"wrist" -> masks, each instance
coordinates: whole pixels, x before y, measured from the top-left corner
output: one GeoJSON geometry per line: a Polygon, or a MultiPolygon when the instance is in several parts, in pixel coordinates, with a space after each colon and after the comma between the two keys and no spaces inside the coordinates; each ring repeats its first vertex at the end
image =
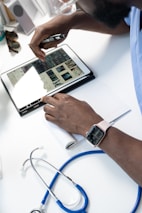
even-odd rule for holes
{"type": "Polygon", "coordinates": [[[86,137],[86,133],[90,130],[93,125],[98,123],[102,121],[103,119],[103,118],[99,116],[98,115],[96,119],[96,115],[94,119],[93,117],[91,121],[91,119],[88,119],[85,123],[84,121],[85,125],[84,126],[82,125],[80,130],[80,134],[84,136],[85,137],[86,137]]]}

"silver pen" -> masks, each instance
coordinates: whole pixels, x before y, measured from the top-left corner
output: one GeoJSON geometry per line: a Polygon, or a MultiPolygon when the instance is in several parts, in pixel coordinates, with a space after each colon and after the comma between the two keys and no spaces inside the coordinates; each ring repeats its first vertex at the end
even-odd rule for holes
{"type": "Polygon", "coordinates": [[[41,42],[39,46],[42,47],[43,47],[44,44],[55,41],[58,41],[64,38],[65,38],[65,34],[63,34],[59,33],[61,34],[56,34],[51,36],[46,39],[45,39],[41,42]]]}

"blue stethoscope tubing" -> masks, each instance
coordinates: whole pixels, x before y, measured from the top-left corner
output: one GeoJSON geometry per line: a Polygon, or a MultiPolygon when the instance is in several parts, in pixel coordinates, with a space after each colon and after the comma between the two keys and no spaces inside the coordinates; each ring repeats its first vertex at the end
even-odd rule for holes
{"type": "MultiPolygon", "coordinates": [[[[88,199],[87,195],[83,189],[82,188],[82,187],[77,184],[77,188],[78,186],[79,190],[81,190],[83,195],[85,199],[84,205],[81,209],[77,210],[71,210],[67,208],[58,200],[57,203],[63,210],[69,213],[86,213],[86,209],[88,205],[88,199]]],[[[70,165],[70,163],[78,158],[88,155],[97,154],[105,154],[105,152],[101,150],[92,150],[90,151],[82,152],[72,157],[62,165],[58,170],[62,172],[69,163],[70,165]]],[[[141,186],[138,185],[138,189],[137,196],[134,206],[130,213],[136,213],[137,210],[139,206],[141,199],[142,194],[142,190],[141,186]]],[[[49,186],[50,190],[53,187],[56,181],[60,174],[60,173],[57,172],[53,178],[49,186]]],[[[48,197],[49,195],[49,191],[47,190],[42,201],[41,202],[42,205],[45,205],[48,197]]]]}
{"type": "Polygon", "coordinates": [[[56,202],[60,207],[62,209],[66,212],[71,213],[86,213],[86,211],[85,211],[88,205],[88,197],[84,190],[83,189],[80,185],[76,184],[76,187],[81,193],[84,198],[84,203],[83,207],[78,210],[72,210],[65,207],[60,200],[57,200],[56,202]]]}

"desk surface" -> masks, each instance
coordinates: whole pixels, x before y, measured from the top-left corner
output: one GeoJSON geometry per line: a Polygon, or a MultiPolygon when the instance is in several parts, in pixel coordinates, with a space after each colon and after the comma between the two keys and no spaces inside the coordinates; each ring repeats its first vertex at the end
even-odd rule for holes
{"type": "MultiPolygon", "coordinates": [[[[82,141],[79,145],[71,150],[65,150],[61,142],[61,138],[57,137],[55,131],[51,131],[50,124],[44,118],[43,107],[24,117],[20,117],[4,88],[0,82],[0,154],[2,161],[3,177],[0,181],[0,213],[24,213],[28,212],[35,207],[38,207],[46,189],[33,172],[31,168],[27,169],[26,176],[22,176],[20,170],[24,161],[29,157],[29,153],[35,148],[43,145],[47,151],[47,160],[51,162],[56,166],[59,167],[68,159],[76,154],[85,151],[94,150],[86,141],[82,141]]],[[[129,36],[116,37],[78,30],[72,30],[65,42],[74,50],[96,75],[96,79],[70,92],[70,94],[76,97],[88,101],[96,110],[95,105],[100,106],[97,110],[103,115],[111,115],[111,110],[115,111],[114,101],[110,98],[109,103],[106,105],[101,102],[111,91],[117,100],[121,100],[122,105],[127,105],[132,111],[114,125],[120,129],[138,138],[142,138],[142,133],[141,129],[142,123],[141,115],[137,103],[133,83],[129,46],[129,36]],[[100,99],[95,99],[97,93],[98,95],[100,99]]],[[[87,156],[70,164],[65,171],[73,180],[81,185],[87,192],[89,199],[88,213],[104,213],[108,212],[113,213],[129,213],[133,206],[136,198],[137,190],[137,184],[133,182],[117,164],[105,154],[100,155],[87,156]]],[[[34,56],[28,45],[32,35],[26,36],[21,33],[19,38],[22,48],[19,54],[13,56],[9,53],[4,40],[0,44],[0,53],[1,57],[0,64],[0,73],[28,60],[34,56]]],[[[54,203],[51,198],[47,208],[47,212],[62,212],[54,203]]],[[[71,192],[65,192],[63,183],[61,181],[60,187],[57,191],[61,197],[67,201],[66,193],[70,197],[71,192]]],[[[50,182],[50,178],[51,170],[46,170],[45,178],[50,182]]],[[[142,205],[137,212],[141,212],[142,205]]]]}

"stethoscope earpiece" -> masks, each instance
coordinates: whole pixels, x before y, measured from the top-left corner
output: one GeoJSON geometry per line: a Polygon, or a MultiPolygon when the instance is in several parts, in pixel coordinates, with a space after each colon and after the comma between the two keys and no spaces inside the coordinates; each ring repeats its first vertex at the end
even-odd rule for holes
{"type": "Polygon", "coordinates": [[[45,213],[44,208],[49,194],[53,197],[59,207],[68,213],[85,213],[85,211],[88,205],[88,197],[84,189],[79,185],[74,182],[71,178],[67,176],[62,172],[62,168],[60,169],[58,169],[50,163],[44,159],[42,158],[37,157],[33,157],[33,153],[41,148],[35,148],[30,154],[30,156],[28,160],[27,158],[23,164],[23,170],[22,170],[24,173],[24,167],[27,162],[30,162],[30,164],[33,169],[38,176],[44,184],[46,186],[47,190],[41,203],[41,205],[39,209],[35,209],[30,212],[31,213],[45,213]],[[63,176],[67,181],[71,183],[74,188],[79,192],[77,193],[81,196],[78,196],[77,200],[69,204],[63,204],[54,193],[51,188],[53,188],[52,187],[59,175],[63,176]],[[41,161],[47,164],[53,168],[56,172],[56,173],[49,187],[48,185],[42,177],[36,168],[35,164],[32,162],[34,161],[36,162],[41,161]],[[78,209],[72,209],[78,206],[81,200],[83,201],[81,207],[78,209]]]}

